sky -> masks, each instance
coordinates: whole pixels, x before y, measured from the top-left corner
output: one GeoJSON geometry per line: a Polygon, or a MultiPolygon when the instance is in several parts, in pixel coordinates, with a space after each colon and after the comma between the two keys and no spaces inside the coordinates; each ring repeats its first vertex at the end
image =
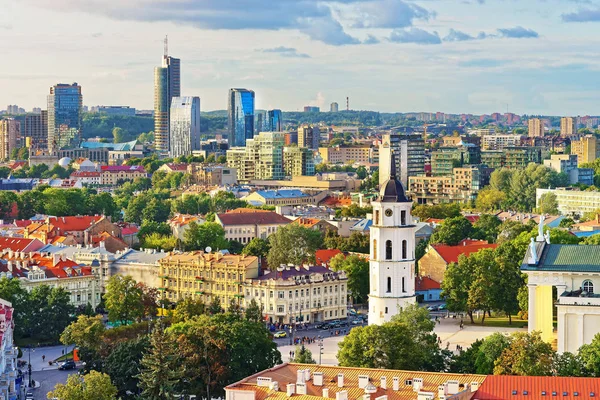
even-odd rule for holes
{"type": "Polygon", "coordinates": [[[334,100],[343,109],[348,95],[352,110],[375,110],[385,112],[412,112],[416,111],[477,114],[508,111],[520,114],[571,115],[600,115],[600,0],[165,0],[0,0],[0,110],[13,103],[25,108],[45,107],[46,97],[52,84],[78,82],[82,87],[85,105],[128,105],[141,109],[153,108],[153,68],[161,63],[164,35],[169,37],[169,54],[182,59],[182,96],[200,96],[202,111],[225,109],[228,89],[235,86],[255,90],[257,109],[301,110],[304,105],[316,105],[327,111],[334,100]]]}

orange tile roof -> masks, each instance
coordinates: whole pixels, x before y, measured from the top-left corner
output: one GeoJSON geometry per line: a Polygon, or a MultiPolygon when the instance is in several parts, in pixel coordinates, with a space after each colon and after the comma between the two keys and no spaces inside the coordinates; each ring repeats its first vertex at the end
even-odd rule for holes
{"type": "Polygon", "coordinates": [[[488,376],[480,387],[473,398],[479,400],[529,400],[555,398],[572,400],[581,399],[587,399],[600,396],[600,379],[596,378],[567,377],[545,376],[502,376],[488,376]],[[545,391],[546,395],[541,394],[545,391]],[[512,393],[516,390],[516,394],[512,393]],[[527,394],[523,393],[527,390],[527,394]]]}
{"type": "Polygon", "coordinates": [[[94,216],[76,216],[54,217],[48,217],[47,221],[55,227],[60,229],[62,231],[83,231],[90,227],[93,223],[98,221],[104,217],[100,215],[96,215],[94,216]]]}
{"type": "Polygon", "coordinates": [[[299,218],[295,220],[292,222],[308,228],[312,227],[319,223],[322,219],[312,218],[299,218]]]}
{"type": "Polygon", "coordinates": [[[483,249],[495,249],[498,244],[489,244],[485,241],[477,241],[466,239],[462,241],[462,242],[455,246],[437,244],[431,246],[448,264],[457,262],[459,256],[464,254],[466,256],[483,249]]]}
{"type": "Polygon", "coordinates": [[[0,237],[0,249],[3,250],[8,249],[17,252],[26,251],[24,250],[30,251],[31,248],[33,252],[34,251],[42,247],[43,247],[43,243],[37,239],[14,238],[10,237],[0,237]]]}
{"type": "Polygon", "coordinates": [[[331,196],[328,196],[320,202],[321,205],[325,205],[335,207],[346,207],[351,205],[352,203],[352,198],[348,197],[344,197],[340,198],[331,196]]]}
{"type": "Polygon", "coordinates": [[[336,392],[347,391],[348,400],[362,399],[366,391],[358,387],[358,376],[363,375],[369,376],[371,384],[376,387],[376,392],[371,394],[371,399],[387,394],[389,400],[415,400],[417,395],[412,386],[406,382],[418,377],[423,379],[422,391],[435,393],[437,399],[438,387],[448,381],[455,380],[463,385],[462,389],[474,382],[482,383],[487,377],[483,375],[422,372],[360,368],[354,368],[307,364],[298,364],[286,363],[279,366],[261,372],[226,387],[227,391],[236,390],[255,391],[255,400],[263,400],[267,399],[283,400],[290,399],[286,394],[286,385],[297,381],[297,371],[307,369],[311,370],[311,380],[306,381],[306,395],[294,394],[291,399],[302,400],[311,400],[322,399],[322,390],[326,387],[329,391],[328,398],[336,399],[336,392]],[[278,382],[279,390],[274,392],[267,387],[259,387],[256,382],[258,377],[270,378],[278,382]],[[315,386],[312,378],[314,372],[323,372],[323,386],[315,386]],[[344,386],[339,389],[337,375],[344,374],[344,386]],[[399,378],[399,390],[393,390],[393,377],[399,378]],[[380,377],[386,377],[386,389],[381,388],[380,377]]]}
{"type": "Polygon", "coordinates": [[[324,249],[320,250],[315,251],[315,260],[317,265],[329,265],[329,261],[334,257],[339,254],[343,254],[342,250],[336,249],[324,249]]]}
{"type": "Polygon", "coordinates": [[[441,288],[440,283],[437,282],[429,277],[425,276],[417,276],[415,279],[415,290],[420,291],[432,290],[441,288]]]}
{"type": "Polygon", "coordinates": [[[244,208],[238,208],[233,210],[227,211],[228,214],[239,213],[251,213],[266,212],[270,212],[272,211],[262,209],[244,208]]]}

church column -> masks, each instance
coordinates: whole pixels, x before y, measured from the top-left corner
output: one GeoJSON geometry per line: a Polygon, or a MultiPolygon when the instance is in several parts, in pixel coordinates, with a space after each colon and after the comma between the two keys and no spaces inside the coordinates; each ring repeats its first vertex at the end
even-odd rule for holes
{"type": "Polygon", "coordinates": [[[536,317],[535,313],[536,305],[536,293],[537,285],[533,284],[528,284],[528,291],[529,289],[528,298],[528,332],[532,332],[536,330],[535,321],[536,323],[536,317]]]}
{"type": "Polygon", "coordinates": [[[577,328],[578,326],[577,337],[577,348],[579,349],[584,343],[584,334],[585,330],[584,323],[584,315],[585,314],[582,313],[578,314],[578,321],[577,328]]]}

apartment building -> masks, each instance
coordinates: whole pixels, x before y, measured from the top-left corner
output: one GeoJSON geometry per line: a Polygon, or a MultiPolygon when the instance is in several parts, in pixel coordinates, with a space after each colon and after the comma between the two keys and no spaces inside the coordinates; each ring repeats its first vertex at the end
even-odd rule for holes
{"type": "MultiPolygon", "coordinates": [[[[398,171],[399,178],[404,187],[408,187],[408,180],[410,176],[417,176],[424,173],[425,167],[425,142],[421,135],[405,134],[392,133],[382,135],[382,142],[380,146],[379,153],[380,165],[391,165],[390,159],[392,155],[395,157],[396,167],[398,171]]],[[[389,171],[379,171],[379,183],[381,187],[389,178],[389,171]]]]}
{"type": "Polygon", "coordinates": [[[287,323],[296,322],[303,322],[312,323],[342,318],[346,318],[347,300],[347,277],[343,271],[336,272],[322,266],[307,266],[281,266],[276,270],[246,281],[244,288],[244,301],[247,306],[253,299],[262,308],[264,317],[271,322],[287,323]]]}
{"type": "Polygon", "coordinates": [[[541,148],[537,147],[505,147],[502,151],[498,150],[482,151],[481,154],[481,164],[494,169],[505,167],[511,169],[525,168],[530,163],[540,164],[542,161],[542,155],[541,148]]]}
{"type": "Polygon", "coordinates": [[[236,168],[239,181],[244,182],[257,179],[274,180],[284,179],[283,162],[284,134],[281,132],[262,132],[250,139],[246,139],[246,147],[238,147],[227,150],[227,165],[232,168],[236,168]]]}
{"type": "Polygon", "coordinates": [[[545,166],[554,170],[559,173],[565,173],[569,178],[569,184],[575,184],[579,183],[593,186],[594,180],[593,181],[594,171],[592,168],[578,168],[577,156],[572,154],[552,154],[550,160],[544,160],[544,164],[545,166]]]}
{"type": "Polygon", "coordinates": [[[112,186],[117,185],[121,182],[126,181],[132,181],[139,177],[140,178],[149,176],[148,175],[145,170],[142,166],[111,165],[109,166],[101,166],[101,179],[102,185],[108,185],[112,186]]]}
{"type": "Polygon", "coordinates": [[[279,227],[284,226],[292,222],[291,220],[276,213],[271,211],[248,209],[237,209],[227,213],[216,214],[215,222],[220,224],[225,231],[225,238],[228,240],[235,240],[245,245],[255,238],[267,239],[272,233],[276,232],[279,227]]]}
{"type": "Polygon", "coordinates": [[[544,121],[538,118],[531,118],[528,122],[528,136],[531,137],[543,137],[544,135],[544,121]]]}
{"type": "Polygon", "coordinates": [[[598,141],[596,137],[592,135],[587,135],[577,140],[571,140],[571,154],[576,155],[578,161],[578,165],[594,162],[599,156],[600,150],[600,146],[598,145],[598,141]]]}
{"type": "Polygon", "coordinates": [[[600,209],[600,192],[596,191],[584,191],[571,188],[541,189],[539,187],[536,191],[536,206],[539,206],[541,196],[546,193],[553,193],[556,197],[559,212],[564,215],[570,215],[581,216],[585,213],[589,212],[593,212],[600,209]]]}
{"type": "Polygon", "coordinates": [[[211,186],[218,186],[237,185],[237,169],[225,166],[212,166],[193,163],[186,166],[186,171],[192,178],[192,182],[196,184],[211,186]]]}
{"type": "Polygon", "coordinates": [[[448,175],[452,174],[454,168],[466,165],[476,165],[481,163],[481,152],[479,147],[473,144],[467,143],[456,147],[443,147],[435,151],[431,151],[431,171],[434,176],[448,175]]]}
{"type": "Polygon", "coordinates": [[[312,176],[315,174],[314,155],[314,151],[310,149],[295,146],[293,147],[284,147],[283,156],[283,163],[284,175],[287,177],[292,178],[296,176],[312,176]]]}
{"type": "Polygon", "coordinates": [[[481,146],[482,150],[502,150],[506,147],[520,146],[522,141],[523,137],[519,135],[507,134],[494,134],[492,135],[487,135],[482,137],[482,144],[481,146]]]}
{"type": "Polygon", "coordinates": [[[481,186],[481,171],[476,165],[453,169],[453,174],[449,176],[424,176],[424,175],[409,177],[409,182],[408,193],[412,198],[413,201],[419,204],[462,203],[466,203],[470,201],[474,201],[481,186]]]}
{"type": "Polygon", "coordinates": [[[370,146],[338,146],[334,147],[319,147],[319,153],[324,163],[331,164],[365,163],[363,164],[373,163],[377,152],[376,152],[374,148],[370,146]]]}
{"type": "Polygon", "coordinates": [[[575,134],[577,134],[577,118],[569,117],[563,117],[561,118],[560,129],[560,133],[562,137],[569,137],[575,134]]]}
{"type": "Polygon", "coordinates": [[[207,253],[200,251],[175,254],[171,253],[159,261],[159,278],[162,284],[158,289],[162,294],[163,299],[174,302],[187,298],[200,299],[206,304],[210,303],[213,299],[218,298],[223,308],[227,310],[230,304],[234,303],[243,306],[244,302],[244,292],[243,288],[247,279],[257,278],[259,273],[258,258],[253,256],[235,255],[224,255],[219,252],[213,253],[207,253]]]}

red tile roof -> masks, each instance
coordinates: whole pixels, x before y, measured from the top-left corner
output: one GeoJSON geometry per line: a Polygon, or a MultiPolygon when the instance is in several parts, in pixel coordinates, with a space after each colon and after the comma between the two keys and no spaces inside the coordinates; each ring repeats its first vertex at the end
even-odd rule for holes
{"type": "Polygon", "coordinates": [[[322,200],[320,204],[323,205],[340,207],[343,206],[350,206],[352,203],[352,198],[348,197],[344,197],[340,198],[339,197],[327,196],[326,198],[322,200]]]}
{"type": "Polygon", "coordinates": [[[424,291],[428,290],[441,289],[440,283],[439,283],[432,279],[428,277],[424,276],[417,276],[415,279],[415,287],[417,291],[424,291]]]}
{"type": "Polygon", "coordinates": [[[188,164],[182,163],[167,163],[166,166],[170,169],[174,171],[186,172],[188,164]]]}
{"type": "Polygon", "coordinates": [[[54,217],[48,217],[47,222],[64,232],[65,231],[83,231],[90,227],[93,223],[98,221],[104,217],[100,215],[96,215],[94,216],[76,216],[54,217]]]}
{"type": "Polygon", "coordinates": [[[440,224],[445,220],[443,219],[433,218],[429,218],[424,221],[426,223],[431,223],[440,224]]]}
{"type": "Polygon", "coordinates": [[[343,252],[338,249],[325,249],[323,250],[318,250],[315,252],[315,256],[316,264],[319,265],[324,265],[329,266],[329,263],[331,259],[332,258],[339,254],[343,254],[343,252]]]}
{"type": "Polygon", "coordinates": [[[319,222],[323,220],[316,218],[306,218],[302,217],[292,221],[295,223],[308,228],[312,227],[319,223],[319,222]]]}
{"type": "Polygon", "coordinates": [[[480,241],[465,239],[455,246],[443,245],[439,244],[430,246],[448,263],[455,263],[458,261],[458,257],[463,254],[467,256],[482,249],[495,249],[498,244],[489,244],[485,241],[480,241]]]}
{"type": "Polygon", "coordinates": [[[101,172],[93,171],[76,171],[72,173],[71,173],[70,177],[72,178],[91,177],[99,177],[101,176],[101,172]]]}
{"type": "Polygon", "coordinates": [[[480,400],[528,400],[556,398],[572,400],[579,399],[587,399],[600,396],[600,379],[596,378],[566,377],[544,376],[507,376],[496,375],[487,377],[473,397],[473,399],[480,400]],[[527,396],[523,393],[527,391],[527,396]],[[574,392],[578,392],[576,397],[574,392]],[[541,394],[545,391],[546,395],[541,394]],[[516,390],[516,394],[512,393],[516,390]],[[552,394],[556,391],[556,395],[552,394]],[[594,395],[590,395],[593,391],[594,395]]]}
{"type": "Polygon", "coordinates": [[[472,223],[472,224],[476,222],[480,219],[480,216],[478,215],[467,215],[464,217],[472,223]]]}
{"type": "Polygon", "coordinates": [[[127,236],[136,234],[139,232],[139,228],[138,228],[134,226],[128,226],[130,227],[125,227],[121,229],[121,233],[123,236],[127,236]]]}
{"type": "Polygon", "coordinates": [[[21,252],[26,250],[27,252],[31,251],[35,251],[44,246],[42,242],[37,239],[14,238],[10,237],[0,237],[0,250],[10,249],[15,252],[21,252]]]}
{"type": "Polygon", "coordinates": [[[143,166],[139,165],[133,166],[122,165],[120,166],[101,166],[102,173],[106,171],[110,172],[139,172],[144,173],[146,172],[143,166]]]}
{"type": "Polygon", "coordinates": [[[218,214],[217,217],[223,225],[257,225],[290,224],[290,220],[274,212],[268,211],[264,212],[234,212],[218,214]]]}
{"type": "Polygon", "coordinates": [[[15,226],[22,228],[26,227],[32,223],[34,221],[30,220],[15,220],[14,222],[15,226]]]}

